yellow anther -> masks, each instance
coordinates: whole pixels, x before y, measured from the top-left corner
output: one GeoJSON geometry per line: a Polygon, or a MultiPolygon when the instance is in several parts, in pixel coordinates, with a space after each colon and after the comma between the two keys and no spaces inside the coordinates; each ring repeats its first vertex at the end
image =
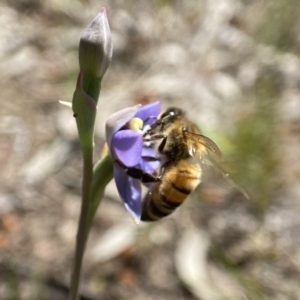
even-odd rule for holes
{"type": "Polygon", "coordinates": [[[129,128],[135,131],[139,131],[142,130],[143,126],[143,122],[142,119],[138,118],[132,118],[128,123],[128,128],[129,128]]]}

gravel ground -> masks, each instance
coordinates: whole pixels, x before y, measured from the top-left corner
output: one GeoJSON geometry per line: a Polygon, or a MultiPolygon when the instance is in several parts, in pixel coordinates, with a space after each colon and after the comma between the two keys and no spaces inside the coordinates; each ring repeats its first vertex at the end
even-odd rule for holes
{"type": "Polygon", "coordinates": [[[81,158],[75,123],[69,108],[59,105],[58,100],[71,101],[78,72],[78,44],[81,33],[103,6],[107,8],[114,46],[113,61],[103,81],[96,128],[96,153],[100,153],[104,140],[104,123],[110,114],[125,106],[161,99],[164,108],[173,105],[183,107],[191,118],[220,146],[224,155],[224,166],[238,185],[248,192],[250,200],[213,172],[208,171],[203,183],[174,215],[153,224],[135,225],[121,203],[112,181],[109,185],[94,222],[86,252],[82,280],[82,299],[179,300],[219,300],[223,299],[252,300],[300,300],[300,188],[298,183],[300,174],[300,6],[299,0],[282,0],[124,1],[13,0],[0,2],[0,91],[0,163],[1,167],[0,196],[0,299],[66,299],[69,281],[80,206],[81,158]]]}

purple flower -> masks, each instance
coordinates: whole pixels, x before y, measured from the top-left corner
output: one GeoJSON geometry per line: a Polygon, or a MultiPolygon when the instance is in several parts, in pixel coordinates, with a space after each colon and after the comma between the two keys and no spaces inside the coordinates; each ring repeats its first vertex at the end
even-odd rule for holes
{"type": "Polygon", "coordinates": [[[145,147],[143,140],[143,133],[145,126],[150,125],[155,121],[160,111],[160,102],[158,101],[144,106],[138,105],[121,110],[110,116],[106,124],[106,137],[108,146],[111,154],[115,161],[114,166],[114,176],[117,188],[120,196],[124,202],[127,209],[138,224],[141,216],[142,204],[141,180],[133,178],[127,175],[127,169],[132,167],[140,169],[147,173],[152,173],[159,167],[159,161],[156,157],[156,153],[154,149],[145,147]],[[150,160],[146,158],[153,158],[150,160]]]}

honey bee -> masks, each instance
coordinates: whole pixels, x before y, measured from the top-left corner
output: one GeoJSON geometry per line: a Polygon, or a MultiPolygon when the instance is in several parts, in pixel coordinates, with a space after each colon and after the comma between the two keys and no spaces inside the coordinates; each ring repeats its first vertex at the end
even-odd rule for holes
{"type": "MultiPolygon", "coordinates": [[[[142,215],[141,220],[146,221],[155,221],[167,216],[183,203],[190,193],[192,193],[201,181],[203,163],[207,163],[207,161],[214,163],[222,158],[222,153],[216,144],[210,139],[202,134],[198,127],[191,121],[187,119],[183,110],[175,107],[171,107],[161,114],[155,122],[148,128],[143,137],[145,146],[152,147],[157,147],[157,151],[160,157],[161,165],[158,176],[153,177],[154,184],[147,193],[143,201],[142,215]]],[[[144,176],[144,181],[151,182],[151,176],[144,176]]]]}

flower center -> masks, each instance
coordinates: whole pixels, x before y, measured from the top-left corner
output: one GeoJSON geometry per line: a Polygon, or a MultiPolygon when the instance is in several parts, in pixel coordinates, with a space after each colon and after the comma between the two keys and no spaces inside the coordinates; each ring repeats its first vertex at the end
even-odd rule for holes
{"type": "Polygon", "coordinates": [[[143,120],[139,118],[132,118],[128,123],[127,125],[129,129],[131,129],[137,132],[142,133],[143,131],[143,120]]]}

